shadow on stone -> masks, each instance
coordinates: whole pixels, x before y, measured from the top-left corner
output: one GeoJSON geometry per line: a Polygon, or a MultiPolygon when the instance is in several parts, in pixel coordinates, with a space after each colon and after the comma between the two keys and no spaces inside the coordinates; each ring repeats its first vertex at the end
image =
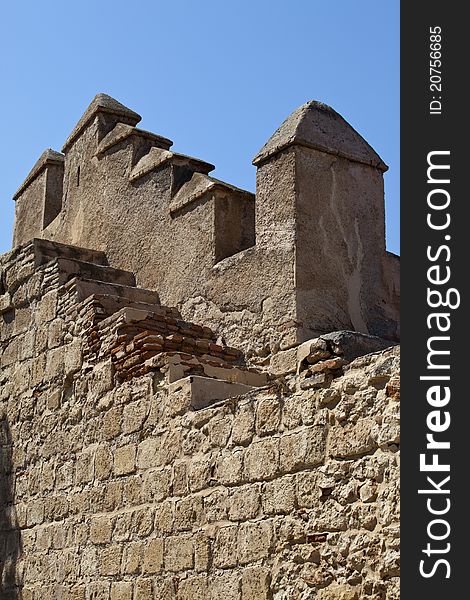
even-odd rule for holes
{"type": "Polygon", "coordinates": [[[0,423],[0,599],[5,600],[21,600],[22,596],[17,564],[22,552],[21,537],[13,502],[14,498],[14,478],[12,470],[12,439],[8,420],[1,418],[0,423]]]}

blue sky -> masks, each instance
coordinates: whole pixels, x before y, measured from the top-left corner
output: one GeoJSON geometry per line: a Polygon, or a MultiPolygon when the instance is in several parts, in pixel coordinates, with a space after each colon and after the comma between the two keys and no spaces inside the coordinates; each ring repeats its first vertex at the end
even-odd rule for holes
{"type": "Polygon", "coordinates": [[[109,94],[144,116],[139,126],[173,139],[175,150],[215,163],[214,176],[254,192],[255,171],[251,159],[289,113],[307,100],[316,99],[335,107],[367,140],[391,168],[385,175],[388,250],[399,253],[399,1],[339,0],[236,0],[142,0],[131,3],[120,0],[82,0],[78,2],[20,0],[3,4],[0,28],[0,51],[2,91],[0,98],[0,200],[0,253],[10,249],[14,207],[11,198],[45,147],[59,149],[97,91],[109,94]]]}

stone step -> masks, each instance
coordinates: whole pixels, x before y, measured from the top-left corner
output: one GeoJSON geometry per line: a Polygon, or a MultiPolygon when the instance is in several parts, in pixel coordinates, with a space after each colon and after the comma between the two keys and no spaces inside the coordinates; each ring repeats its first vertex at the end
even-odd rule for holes
{"type": "Polygon", "coordinates": [[[135,275],[131,272],[116,268],[76,259],[64,258],[56,258],[59,269],[59,282],[61,286],[74,277],[90,280],[132,287],[136,285],[135,275]]]}
{"type": "Polygon", "coordinates": [[[133,308],[151,313],[162,314],[176,318],[180,318],[180,313],[176,307],[162,307],[159,302],[150,303],[141,301],[132,301],[127,298],[117,296],[109,294],[94,294],[93,299],[97,300],[104,310],[107,316],[109,316],[124,308],[133,308]]]}
{"type": "Polygon", "coordinates": [[[129,303],[143,303],[147,305],[155,305],[160,306],[160,301],[158,292],[129,286],[77,277],[69,282],[69,286],[74,287],[77,296],[76,301],[80,302],[93,295],[102,295],[111,296],[123,300],[125,306],[129,306],[129,303]]]}
{"type": "Polygon", "coordinates": [[[106,254],[103,252],[60,243],[44,239],[34,238],[33,242],[36,266],[42,265],[56,258],[63,258],[77,260],[104,266],[108,264],[106,254]]]}

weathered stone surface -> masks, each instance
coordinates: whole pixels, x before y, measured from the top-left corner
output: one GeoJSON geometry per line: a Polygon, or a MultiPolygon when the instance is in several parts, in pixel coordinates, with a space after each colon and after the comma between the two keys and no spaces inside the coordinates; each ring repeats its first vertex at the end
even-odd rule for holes
{"type": "Polygon", "coordinates": [[[270,372],[275,376],[286,375],[290,373],[294,373],[297,369],[298,356],[297,352],[297,348],[291,348],[291,349],[283,351],[278,352],[272,356],[270,363],[270,372]]]}
{"type": "Polygon", "coordinates": [[[375,421],[369,418],[358,420],[357,424],[344,426],[338,425],[332,427],[329,437],[329,450],[332,456],[340,458],[353,458],[369,452],[373,450],[377,447],[377,443],[374,437],[375,421]]]}
{"type": "Polygon", "coordinates": [[[185,536],[179,536],[177,537],[169,537],[165,539],[164,554],[164,565],[166,569],[171,572],[185,571],[193,568],[194,560],[194,549],[191,537],[185,536]]]}
{"type": "Polygon", "coordinates": [[[143,573],[153,574],[158,572],[162,569],[164,560],[164,540],[160,538],[156,538],[149,541],[143,550],[143,562],[142,569],[143,573]]]}
{"type": "Polygon", "coordinates": [[[350,361],[360,356],[385,349],[393,344],[383,339],[373,336],[353,331],[339,331],[321,335],[321,339],[326,340],[333,346],[337,354],[341,354],[346,360],[350,361]]]}
{"type": "Polygon", "coordinates": [[[279,440],[276,438],[254,442],[247,450],[244,456],[244,466],[245,474],[248,480],[259,480],[268,479],[275,475],[278,471],[279,465],[279,440]]]}
{"type": "Polygon", "coordinates": [[[247,564],[268,556],[272,542],[272,525],[270,521],[264,521],[262,522],[247,522],[241,525],[238,532],[237,546],[238,552],[238,559],[240,564],[247,564]]]}
{"type": "Polygon", "coordinates": [[[114,471],[116,475],[125,475],[133,472],[135,469],[136,445],[132,444],[127,444],[129,445],[122,446],[116,449],[114,457],[114,471]]]}
{"type": "Polygon", "coordinates": [[[270,573],[268,569],[261,567],[253,567],[244,570],[242,576],[242,600],[268,600],[270,591],[270,573]]]}
{"type": "Polygon", "coordinates": [[[298,432],[285,434],[281,437],[280,444],[280,461],[281,469],[285,472],[293,471],[302,468],[312,468],[322,463],[325,457],[325,449],[326,445],[325,438],[325,431],[323,427],[311,427],[298,432]]]}
{"type": "Polygon", "coordinates": [[[263,436],[277,432],[279,429],[281,418],[281,408],[279,400],[274,398],[266,398],[261,400],[258,404],[256,415],[256,430],[259,436],[263,436]]]}

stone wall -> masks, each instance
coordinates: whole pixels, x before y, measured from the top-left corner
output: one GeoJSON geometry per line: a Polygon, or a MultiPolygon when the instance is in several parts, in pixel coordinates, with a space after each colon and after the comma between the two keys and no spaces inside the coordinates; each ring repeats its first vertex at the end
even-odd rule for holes
{"type": "Polygon", "coordinates": [[[180,320],[176,310],[160,306],[157,294],[133,287],[131,274],[108,267],[103,253],[37,242],[19,248],[1,258],[0,311],[1,315],[0,438],[1,449],[0,514],[1,598],[32,600],[191,600],[198,599],[255,600],[358,599],[390,600],[398,598],[399,495],[398,348],[390,348],[352,360],[331,337],[266,359],[256,370],[244,363],[242,353],[217,343],[210,329],[180,320]]]}

